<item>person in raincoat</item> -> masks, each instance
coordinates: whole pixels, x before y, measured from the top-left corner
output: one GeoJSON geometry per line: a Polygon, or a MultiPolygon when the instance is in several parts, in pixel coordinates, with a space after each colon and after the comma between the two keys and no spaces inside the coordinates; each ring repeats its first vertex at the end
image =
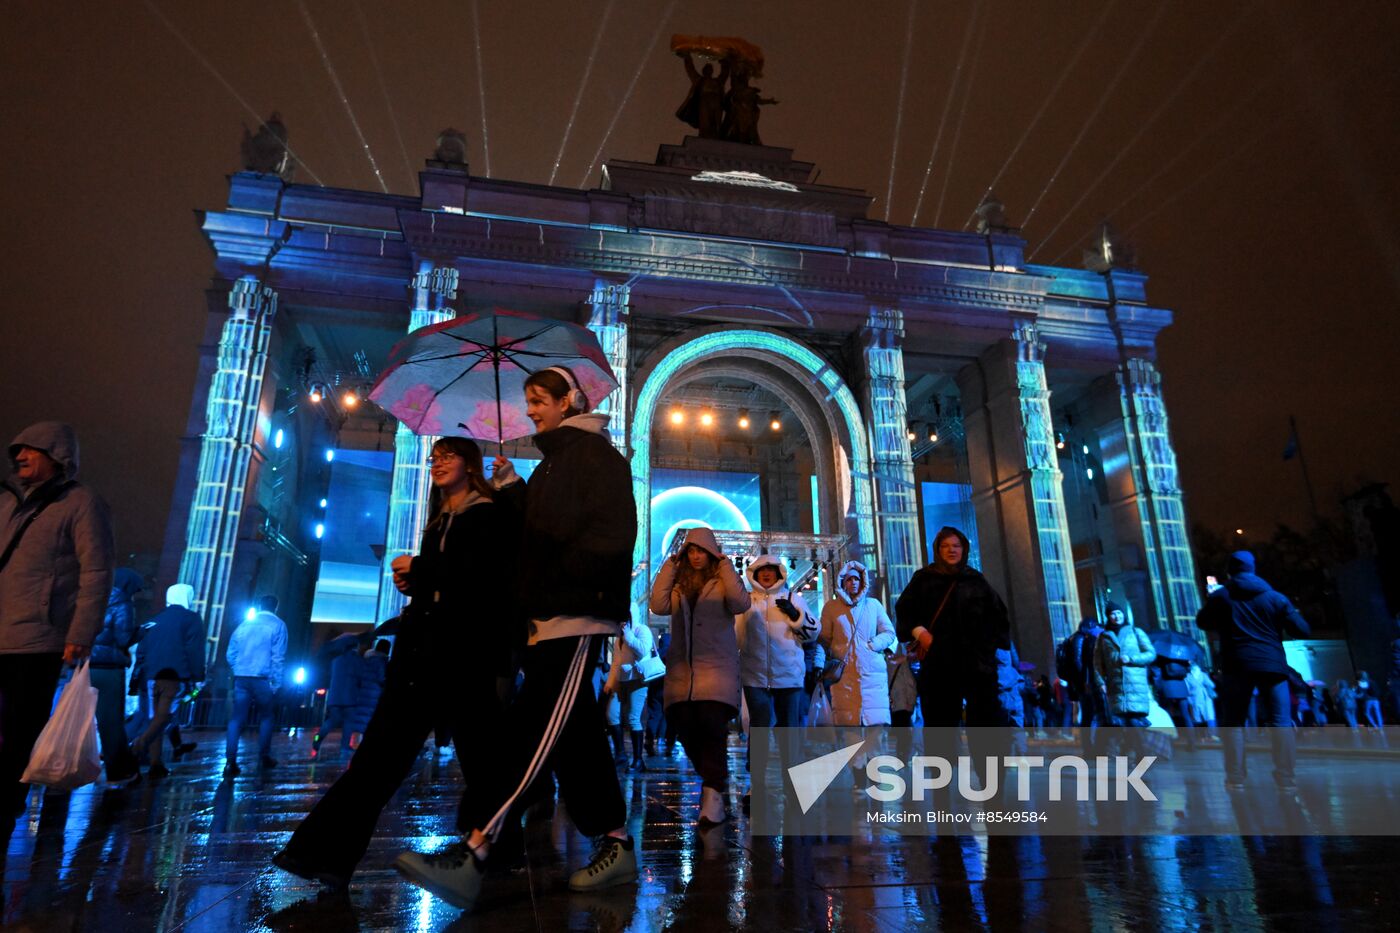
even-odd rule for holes
{"type": "Polygon", "coordinates": [[[651,587],[650,612],[670,617],[671,642],[664,684],[664,699],[667,716],[702,781],[702,799],[698,825],[702,831],[712,828],[726,820],[723,798],[729,779],[727,746],[728,724],[738,714],[741,700],[740,664],[735,615],[749,611],[752,598],[743,585],[732,562],[724,556],[710,528],[690,528],[679,551],[664,562],[651,587]]]}
{"type": "MultiPolygon", "coordinates": [[[[852,559],[837,574],[837,594],[822,609],[819,640],[827,656],[840,664],[840,677],[830,685],[834,726],[853,727],[868,741],[868,728],[891,725],[888,671],[884,652],[896,643],[895,629],[882,603],[869,595],[871,581],[867,567],[852,559]]],[[[864,768],[865,756],[863,751],[851,761],[856,769],[864,768]]]]}
{"type": "MultiPolygon", "coordinates": [[[[819,624],[800,594],[791,592],[787,584],[787,571],[782,561],[771,555],[762,555],[751,562],[747,569],[750,598],[749,608],[737,618],[737,635],[743,693],[749,715],[748,769],[762,781],[769,758],[768,727],[793,728],[800,726],[806,662],[805,647],[818,636],[819,624]],[[755,736],[753,728],[765,730],[755,736]]],[[[781,744],[780,759],[786,769],[792,745],[781,744]]],[[[747,791],[742,801],[745,813],[750,809],[750,795],[747,791]]]]}

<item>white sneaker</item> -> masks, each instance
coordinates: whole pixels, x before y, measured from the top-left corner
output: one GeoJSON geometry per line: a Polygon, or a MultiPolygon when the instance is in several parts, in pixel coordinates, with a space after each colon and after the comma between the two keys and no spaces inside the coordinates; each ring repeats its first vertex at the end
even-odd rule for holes
{"type": "Polygon", "coordinates": [[[599,842],[588,865],[572,874],[568,887],[575,891],[595,890],[634,882],[637,878],[637,870],[635,846],[631,836],[624,840],[605,835],[599,842]]]}
{"type": "Polygon", "coordinates": [[[703,831],[723,823],[727,818],[722,795],[715,789],[708,787],[702,787],[702,799],[699,818],[697,825],[703,831]]]}
{"type": "Polygon", "coordinates": [[[479,894],[484,874],[483,866],[463,840],[438,853],[426,854],[410,851],[401,853],[395,860],[394,867],[412,883],[427,890],[442,900],[465,911],[471,911],[479,894]]]}

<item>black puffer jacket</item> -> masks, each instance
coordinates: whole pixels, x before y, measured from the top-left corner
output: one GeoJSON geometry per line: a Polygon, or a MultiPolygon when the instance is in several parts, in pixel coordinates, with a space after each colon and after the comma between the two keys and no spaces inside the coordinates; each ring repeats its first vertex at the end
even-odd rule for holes
{"type": "Polygon", "coordinates": [[[935,544],[949,534],[957,535],[963,543],[963,561],[947,573],[932,564],[916,572],[895,605],[897,636],[902,641],[912,641],[916,627],[928,628],[932,636],[932,644],[921,666],[920,677],[947,676],[962,679],[968,672],[995,680],[998,671],[997,650],[1011,649],[1009,614],[1003,601],[980,572],[967,565],[969,542],[959,530],[944,527],[938,534],[935,544]],[[951,586],[952,593],[936,623],[933,619],[951,586]]]}
{"type": "Polygon", "coordinates": [[[523,537],[518,588],[520,602],[528,619],[539,620],[563,616],[584,616],[622,623],[630,619],[633,550],[637,535],[637,520],[630,465],[606,437],[606,415],[584,414],[567,419],[560,427],[535,435],[534,443],[544,456],[527,483],[514,482],[500,490],[497,498],[523,511],[523,537]]]}
{"type": "Polygon", "coordinates": [[[509,674],[511,646],[523,639],[523,621],[509,586],[501,582],[513,578],[519,532],[513,511],[483,497],[453,516],[441,516],[426,526],[418,553],[412,560],[408,577],[410,602],[401,615],[399,636],[390,667],[390,676],[408,673],[430,677],[446,676],[449,683],[460,680],[465,672],[496,676],[509,674]]]}
{"type": "Polygon", "coordinates": [[[90,662],[93,668],[124,668],[130,664],[131,660],[128,650],[139,640],[140,631],[137,623],[134,599],[143,587],[143,581],[139,574],[128,568],[119,568],[115,574],[102,629],[94,641],[90,662]]]}

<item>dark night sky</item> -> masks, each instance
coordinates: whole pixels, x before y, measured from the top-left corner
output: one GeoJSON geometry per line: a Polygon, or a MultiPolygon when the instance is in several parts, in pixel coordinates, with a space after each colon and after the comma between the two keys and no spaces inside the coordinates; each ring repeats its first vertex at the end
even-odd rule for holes
{"type": "MultiPolygon", "coordinates": [[[[1296,413],[1323,510],[1336,512],[1337,491],[1361,478],[1400,481],[1400,407],[1384,374],[1400,367],[1400,182],[1391,162],[1400,143],[1400,4],[917,3],[897,150],[894,140],[910,6],[906,2],[478,1],[491,175],[540,183],[549,179],[601,19],[608,18],[555,183],[577,186],[616,114],[605,157],[645,160],[687,130],[671,116],[687,85],[666,43],[672,32],[743,35],[768,53],[764,91],[782,102],[764,112],[763,138],[821,166],[823,183],[868,188],[880,219],[895,159],[891,221],[909,223],[940,123],[944,133],[927,182],[920,224],[959,227],[1015,150],[995,189],[1025,233],[1038,261],[1077,263],[1080,241],[1106,215],[1135,242],[1154,304],[1175,309],[1178,322],[1160,338],[1160,356],[1191,519],[1263,534],[1278,521],[1302,525],[1307,511],[1296,463],[1282,462],[1289,413],[1296,413]]],[[[229,87],[261,115],[280,109],[296,150],[328,186],[379,187],[296,2],[8,3],[0,50],[5,108],[3,208],[7,225],[0,368],[0,436],[7,439],[33,419],[65,418],[81,432],[85,477],[114,504],[122,552],[158,549],[192,383],[211,259],[192,212],[222,206],[243,126],[253,121],[229,87]],[[187,37],[193,52],[160,21],[156,9],[187,37]]],[[[390,191],[416,194],[415,172],[445,125],[468,132],[473,172],[486,173],[471,3],[305,2],[390,191]]]]}

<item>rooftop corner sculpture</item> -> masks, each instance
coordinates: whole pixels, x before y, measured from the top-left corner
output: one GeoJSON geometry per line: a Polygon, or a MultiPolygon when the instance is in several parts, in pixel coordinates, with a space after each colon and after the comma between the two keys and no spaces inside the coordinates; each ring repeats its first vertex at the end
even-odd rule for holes
{"type": "Polygon", "coordinates": [[[751,85],[749,81],[762,77],[764,58],[762,49],[740,38],[672,35],[671,50],[682,58],[692,87],[676,113],[677,118],[696,129],[700,138],[725,140],[761,146],[758,126],[761,106],[777,104],[778,100],[762,97],[758,88],[751,85]],[[706,60],[698,71],[695,65],[695,57],[706,60]],[[719,63],[719,73],[715,73],[715,63],[719,63]]]}
{"type": "Polygon", "coordinates": [[[288,146],[288,132],[278,113],[274,112],[259,128],[255,135],[245,127],[241,147],[244,170],[261,174],[277,175],[287,182],[293,180],[294,164],[288,146]]]}

